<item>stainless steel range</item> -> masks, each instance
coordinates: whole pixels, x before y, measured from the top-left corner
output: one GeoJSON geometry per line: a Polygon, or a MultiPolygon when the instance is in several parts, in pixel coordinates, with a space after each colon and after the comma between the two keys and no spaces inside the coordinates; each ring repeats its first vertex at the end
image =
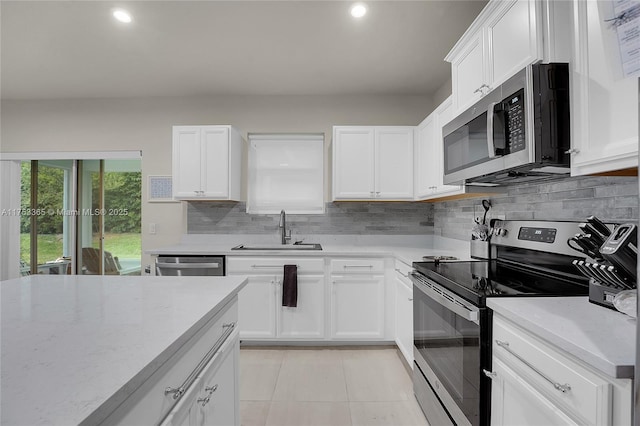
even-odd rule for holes
{"type": "Polygon", "coordinates": [[[486,307],[486,297],[551,296],[566,296],[589,295],[589,282],[572,263],[582,255],[568,245],[567,241],[579,231],[578,222],[520,221],[494,221],[491,245],[491,260],[463,261],[414,262],[411,277],[414,288],[414,392],[430,424],[435,425],[488,425],[490,421],[490,379],[483,374],[483,370],[491,371],[491,310],[486,307]]]}

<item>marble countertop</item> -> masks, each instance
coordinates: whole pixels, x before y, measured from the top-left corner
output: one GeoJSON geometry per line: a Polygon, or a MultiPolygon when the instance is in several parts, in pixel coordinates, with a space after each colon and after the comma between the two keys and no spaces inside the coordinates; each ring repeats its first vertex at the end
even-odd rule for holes
{"type": "Polygon", "coordinates": [[[636,320],[622,313],[590,303],[587,297],[550,297],[540,298],[530,297],[528,298],[487,298],[487,306],[496,312],[543,339],[564,350],[608,376],[615,378],[633,378],[634,373],[636,342],[636,320]]]}
{"type": "Polygon", "coordinates": [[[246,283],[245,277],[172,277],[56,276],[49,275],[27,277],[1,282],[1,425],[68,425],[80,423],[97,410],[108,413],[127,397],[200,328],[231,300],[246,283]]]}
{"type": "Polygon", "coordinates": [[[146,253],[153,255],[171,254],[182,255],[198,255],[207,254],[233,256],[280,256],[331,257],[348,256],[393,257],[409,265],[416,261],[421,261],[423,256],[436,255],[456,256],[461,260],[469,260],[469,241],[447,241],[443,238],[441,243],[429,241],[423,246],[417,245],[414,240],[403,244],[401,240],[396,240],[386,244],[379,240],[364,240],[353,241],[336,239],[332,240],[312,239],[314,243],[319,242],[322,246],[322,250],[232,250],[232,248],[240,244],[236,239],[222,242],[216,241],[206,242],[204,236],[176,244],[146,251],[146,253]]]}

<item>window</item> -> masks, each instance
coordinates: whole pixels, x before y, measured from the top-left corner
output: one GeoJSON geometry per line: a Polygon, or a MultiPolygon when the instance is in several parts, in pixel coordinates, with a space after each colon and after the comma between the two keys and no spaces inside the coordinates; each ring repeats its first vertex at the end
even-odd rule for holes
{"type": "Polygon", "coordinates": [[[249,159],[247,213],[268,214],[277,214],[282,210],[297,214],[324,214],[324,136],[320,134],[249,134],[249,159]]]}

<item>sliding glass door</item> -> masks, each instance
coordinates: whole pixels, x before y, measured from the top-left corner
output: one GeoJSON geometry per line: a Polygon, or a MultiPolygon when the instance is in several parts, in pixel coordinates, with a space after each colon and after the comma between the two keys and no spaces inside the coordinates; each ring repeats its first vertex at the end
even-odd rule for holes
{"type": "Polygon", "coordinates": [[[32,274],[71,274],[71,261],[73,253],[73,214],[69,215],[73,208],[73,160],[47,160],[22,162],[21,226],[21,270],[24,275],[27,271],[32,274]]]}
{"type": "Polygon", "coordinates": [[[21,230],[21,274],[57,274],[140,275],[141,266],[141,171],[140,160],[42,160],[22,162],[21,199],[22,203],[21,230]]]}
{"type": "Polygon", "coordinates": [[[81,274],[130,275],[140,275],[141,269],[141,172],[139,160],[86,160],[79,163],[79,203],[82,214],[78,226],[78,245],[81,249],[81,274]]]}

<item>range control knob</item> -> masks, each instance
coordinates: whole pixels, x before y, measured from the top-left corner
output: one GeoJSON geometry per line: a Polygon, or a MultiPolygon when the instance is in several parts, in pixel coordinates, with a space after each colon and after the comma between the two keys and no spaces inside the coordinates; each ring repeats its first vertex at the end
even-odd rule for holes
{"type": "Polygon", "coordinates": [[[506,236],[507,232],[507,229],[503,228],[496,228],[494,232],[497,236],[506,236]]]}

